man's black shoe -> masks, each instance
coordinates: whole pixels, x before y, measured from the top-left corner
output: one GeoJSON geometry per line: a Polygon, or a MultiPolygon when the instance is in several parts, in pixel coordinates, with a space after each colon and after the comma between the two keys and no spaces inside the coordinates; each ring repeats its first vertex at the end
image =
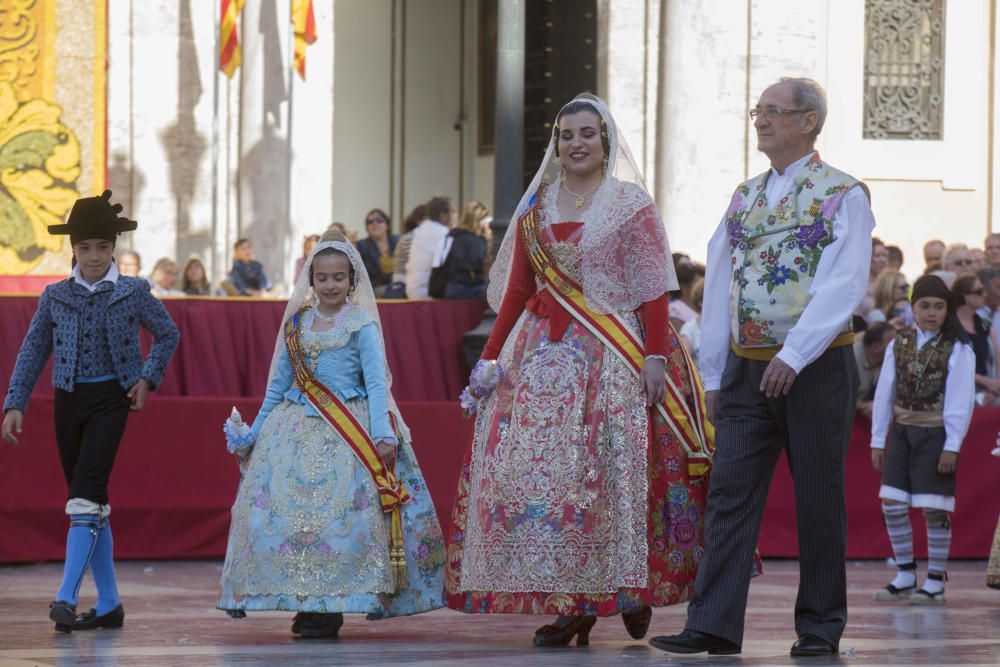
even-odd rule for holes
{"type": "Polygon", "coordinates": [[[691,654],[705,652],[711,655],[733,655],[741,653],[741,646],[723,638],[689,629],[685,629],[680,635],[653,637],[649,642],[652,646],[671,653],[691,654]]]}
{"type": "Polygon", "coordinates": [[[838,654],[838,648],[826,641],[816,636],[807,634],[801,636],[793,645],[790,652],[790,657],[802,657],[829,656],[838,654]]]}

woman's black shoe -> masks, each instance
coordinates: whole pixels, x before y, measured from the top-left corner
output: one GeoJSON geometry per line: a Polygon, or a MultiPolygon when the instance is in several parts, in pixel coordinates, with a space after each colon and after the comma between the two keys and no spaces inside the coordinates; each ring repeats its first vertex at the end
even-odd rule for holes
{"type": "Polygon", "coordinates": [[[98,616],[95,609],[91,608],[88,612],[77,616],[72,627],[73,630],[91,630],[99,628],[122,628],[125,616],[123,607],[120,603],[116,608],[105,614],[98,616]]]}
{"type": "Polygon", "coordinates": [[[55,631],[66,633],[71,633],[76,619],[76,606],[61,600],[57,600],[50,603],[49,618],[55,622],[55,631]]]}
{"type": "Polygon", "coordinates": [[[622,613],[622,619],[626,629],[633,639],[640,639],[644,638],[647,632],[651,621],[652,613],[652,608],[649,606],[644,606],[638,609],[622,613]]]}
{"type": "Polygon", "coordinates": [[[651,639],[649,643],[653,646],[662,650],[673,653],[690,654],[706,652],[711,655],[733,655],[741,653],[741,646],[723,638],[689,629],[685,629],[681,634],[670,636],[658,636],[651,639]]]}
{"type": "Polygon", "coordinates": [[[533,638],[533,644],[538,647],[563,647],[568,645],[575,635],[577,646],[585,646],[589,644],[589,632],[596,622],[596,616],[576,616],[563,626],[555,625],[544,625],[536,631],[533,638]]]}

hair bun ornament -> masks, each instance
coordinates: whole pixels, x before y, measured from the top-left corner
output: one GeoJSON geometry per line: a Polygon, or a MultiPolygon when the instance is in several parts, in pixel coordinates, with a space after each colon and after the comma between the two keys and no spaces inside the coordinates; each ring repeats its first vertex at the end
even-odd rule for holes
{"type": "Polygon", "coordinates": [[[112,211],[116,214],[120,213],[123,209],[123,205],[119,203],[115,203],[117,204],[112,205],[112,211]]]}
{"type": "Polygon", "coordinates": [[[102,198],[109,202],[110,202],[111,197],[113,192],[109,189],[105,189],[100,196],[102,198]]]}

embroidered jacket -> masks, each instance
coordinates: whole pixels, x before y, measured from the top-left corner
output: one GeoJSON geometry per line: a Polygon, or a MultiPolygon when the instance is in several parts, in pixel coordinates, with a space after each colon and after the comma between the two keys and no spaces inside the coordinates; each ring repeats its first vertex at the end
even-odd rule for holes
{"type": "Polygon", "coordinates": [[[52,382],[56,388],[73,392],[76,377],[114,375],[121,386],[128,389],[141,379],[146,379],[155,391],[179,342],[180,334],[162,303],[151,295],[149,283],[143,279],[121,276],[115,285],[103,284],[92,294],[70,278],[48,286],[40,297],[38,308],[19,352],[4,405],[4,412],[11,409],[24,411],[35,383],[51,354],[54,360],[52,382]],[[140,325],[152,334],[154,342],[147,359],[142,358],[138,335],[140,325]]]}
{"type": "MultiPolygon", "coordinates": [[[[800,171],[791,190],[770,206],[765,201],[765,188],[770,170],[740,185],[734,194],[725,218],[730,244],[732,276],[730,296],[732,340],[742,347],[773,347],[781,345],[810,300],[809,291],[824,248],[833,241],[833,218],[844,196],[850,189],[859,184],[857,180],[821,161],[817,153],[800,171]]],[[[845,332],[850,324],[845,321],[845,332]]]]}

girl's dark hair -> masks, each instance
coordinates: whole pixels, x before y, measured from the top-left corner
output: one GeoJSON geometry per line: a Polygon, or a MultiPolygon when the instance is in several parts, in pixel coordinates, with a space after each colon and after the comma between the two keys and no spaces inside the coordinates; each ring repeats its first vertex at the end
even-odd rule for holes
{"type": "MultiPolygon", "coordinates": [[[[945,340],[952,340],[967,344],[971,343],[970,337],[959,320],[956,312],[958,305],[958,293],[949,289],[940,277],[933,275],[923,275],[914,284],[911,297],[911,301],[914,307],[919,300],[928,297],[942,298],[947,304],[947,314],[940,330],[945,340]]],[[[965,296],[961,296],[962,304],[965,296]]]]}
{"type": "Polygon", "coordinates": [[[207,277],[207,272],[202,262],[197,258],[191,257],[187,262],[184,267],[182,275],[181,287],[182,291],[187,291],[191,286],[203,292],[210,291],[210,284],[207,277]],[[191,283],[188,278],[187,274],[190,267],[195,264],[200,265],[202,272],[202,279],[196,283],[191,283]]]}
{"type": "Polygon", "coordinates": [[[426,204],[420,204],[415,207],[406,217],[403,222],[403,232],[406,233],[413,231],[428,215],[428,208],[426,204]]]}
{"type": "Polygon", "coordinates": [[[582,112],[589,112],[594,114],[599,118],[601,138],[602,144],[606,157],[610,157],[610,143],[607,125],[604,119],[596,108],[591,104],[583,100],[574,100],[563,107],[560,111],[553,129],[554,145],[556,157],[559,157],[558,146],[558,142],[560,130],[560,122],[564,116],[571,115],[582,112]]]}
{"type": "MultiPolygon", "coordinates": [[[[342,256],[348,261],[351,290],[355,288],[357,284],[357,278],[355,268],[348,255],[344,252],[335,248],[325,248],[315,253],[313,260],[309,265],[309,285],[313,288],[313,269],[316,259],[323,256],[338,255],[342,256]]],[[[334,241],[347,242],[345,236],[334,230],[329,230],[322,237],[322,241],[334,241]]]]}

